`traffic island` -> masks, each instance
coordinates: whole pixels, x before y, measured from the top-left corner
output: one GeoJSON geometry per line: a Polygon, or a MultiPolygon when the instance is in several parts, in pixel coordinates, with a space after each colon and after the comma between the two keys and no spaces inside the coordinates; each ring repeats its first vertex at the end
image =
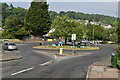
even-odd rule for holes
{"type": "Polygon", "coordinates": [[[53,47],[50,45],[46,45],[44,46],[35,46],[33,47],[34,51],[40,53],[48,55],[53,57],[56,56],[55,58],[58,57],[60,58],[65,57],[69,57],[82,56],[90,54],[93,54],[91,53],[86,53],[82,52],[82,53],[77,51],[82,50],[98,50],[101,48],[97,47],[89,47],[89,46],[78,48],[77,47],[73,48],[73,46],[57,46],[53,47]],[[68,50],[70,51],[67,51],[68,50]]]}
{"type": "Polygon", "coordinates": [[[34,52],[48,56],[56,60],[56,61],[60,61],[66,59],[76,57],[84,56],[89,55],[94,53],[83,53],[79,52],[75,53],[69,52],[64,52],[61,54],[58,53],[61,51],[51,51],[47,50],[49,51],[45,50],[35,50],[37,49],[33,50],[34,52]]]}
{"type": "Polygon", "coordinates": [[[32,48],[37,49],[41,49],[54,50],[60,50],[58,49],[63,48],[65,50],[73,50],[71,49],[78,50],[99,50],[101,48],[97,47],[86,47],[76,48],[78,47],[73,48],[72,46],[59,46],[53,47],[49,45],[47,46],[35,46],[32,48]]]}

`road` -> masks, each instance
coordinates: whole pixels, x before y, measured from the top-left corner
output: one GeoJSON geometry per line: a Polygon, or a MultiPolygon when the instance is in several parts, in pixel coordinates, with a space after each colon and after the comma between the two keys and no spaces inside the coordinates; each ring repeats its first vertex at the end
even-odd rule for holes
{"type": "Polygon", "coordinates": [[[34,46],[39,44],[25,44],[23,45],[19,45],[18,47],[19,51],[18,49],[19,54],[23,56],[23,59],[14,61],[4,62],[3,62],[2,66],[3,78],[85,78],[87,70],[89,65],[93,64],[95,62],[109,58],[112,52],[114,52],[115,48],[114,45],[100,45],[101,50],[91,51],[77,51],[77,53],[81,53],[84,54],[90,52],[88,53],[92,53],[92,54],[81,56],[67,58],[59,61],[56,59],[50,56],[44,55],[33,51],[35,50],[31,48],[34,46]],[[52,64],[50,61],[50,64],[46,65],[43,64],[47,62],[52,60],[52,64]]]}

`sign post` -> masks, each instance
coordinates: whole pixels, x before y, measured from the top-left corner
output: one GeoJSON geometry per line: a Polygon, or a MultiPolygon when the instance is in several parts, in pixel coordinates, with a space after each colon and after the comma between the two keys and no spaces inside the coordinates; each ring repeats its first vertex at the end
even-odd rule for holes
{"type": "Polygon", "coordinates": [[[74,42],[76,39],[76,34],[72,34],[71,40],[73,41],[73,48],[72,53],[75,53],[74,48],[74,44],[75,46],[74,42]]]}

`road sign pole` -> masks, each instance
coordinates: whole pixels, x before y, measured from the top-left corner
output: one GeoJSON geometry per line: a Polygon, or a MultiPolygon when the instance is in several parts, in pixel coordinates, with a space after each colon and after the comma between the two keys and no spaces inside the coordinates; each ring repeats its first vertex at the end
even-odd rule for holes
{"type": "Polygon", "coordinates": [[[73,41],[73,46],[72,53],[75,53],[74,46],[75,45],[74,42],[76,39],[76,34],[72,34],[71,40],[73,41]]]}
{"type": "Polygon", "coordinates": [[[75,53],[74,47],[75,43],[74,45],[74,39],[73,41],[73,48],[72,53],[75,53]]]}

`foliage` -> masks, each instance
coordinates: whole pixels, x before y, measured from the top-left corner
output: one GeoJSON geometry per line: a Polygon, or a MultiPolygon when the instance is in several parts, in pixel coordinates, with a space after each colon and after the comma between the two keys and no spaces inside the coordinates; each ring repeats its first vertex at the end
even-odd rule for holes
{"type": "Polygon", "coordinates": [[[25,16],[26,18],[27,12],[28,10],[25,9],[20,7],[14,8],[15,7],[11,8],[9,13],[11,14],[9,15],[16,15],[20,20],[24,21],[25,16]]]}
{"type": "MultiPolygon", "coordinates": [[[[41,36],[45,34],[49,31],[50,27],[51,29],[55,29],[55,32],[53,32],[52,36],[57,38],[62,37],[63,37],[67,40],[71,40],[71,34],[75,33],[76,35],[77,33],[77,39],[78,41],[82,39],[93,40],[93,26],[94,28],[94,40],[98,40],[109,41],[117,42],[115,41],[120,38],[117,37],[120,37],[120,27],[117,28],[116,26],[119,26],[120,24],[118,23],[119,19],[118,17],[118,22],[115,17],[106,16],[104,15],[92,14],[86,14],[78,12],[71,11],[67,11],[67,12],[62,11],[58,13],[54,11],[49,11],[48,13],[48,6],[46,2],[32,2],[30,7],[29,10],[22,8],[19,7],[15,8],[11,3],[10,6],[5,3],[2,3],[2,8],[0,8],[0,11],[2,11],[0,15],[0,21],[2,21],[2,23],[0,23],[0,26],[3,27],[4,31],[3,32],[3,38],[21,38],[24,36],[28,35],[41,36]],[[98,25],[90,25],[92,24],[85,25],[81,20],[97,21],[97,22],[101,23],[110,24],[115,27],[109,28],[111,29],[106,29],[98,25]],[[51,24],[52,21],[52,26],[51,24]],[[118,32],[118,36],[117,34],[118,32]]],[[[119,39],[118,41],[120,41],[119,39]]]]}
{"type": "Polygon", "coordinates": [[[48,13],[48,6],[46,2],[32,2],[30,7],[28,11],[28,13],[26,17],[26,25],[28,28],[28,29],[32,35],[37,36],[41,36],[46,34],[49,30],[51,24],[50,17],[48,13]]]}
{"type": "MultiPolygon", "coordinates": [[[[118,25],[118,21],[117,18],[103,15],[95,14],[85,14],[80,12],[70,11],[66,11],[68,12],[61,11],[60,13],[59,11],[59,16],[67,16],[71,18],[71,19],[80,20],[86,20],[93,21],[93,20],[98,22],[101,23],[108,24],[113,26],[117,26],[118,25]]],[[[51,10],[51,12],[52,12],[52,11],[51,10]]]]}
{"type": "Polygon", "coordinates": [[[115,42],[117,42],[118,38],[117,29],[117,27],[114,27],[109,29],[107,34],[110,34],[108,36],[108,40],[115,42]]]}
{"type": "Polygon", "coordinates": [[[119,45],[116,51],[118,55],[118,59],[120,60],[120,47],[119,45]]]}
{"type": "Polygon", "coordinates": [[[87,31],[88,39],[89,40],[94,40],[92,39],[97,40],[104,40],[105,37],[106,39],[105,35],[106,37],[105,30],[102,26],[96,25],[90,25],[87,27],[88,33],[87,31]]]}
{"type": "Polygon", "coordinates": [[[58,13],[54,11],[49,11],[50,17],[52,21],[58,16],[58,13]]]}
{"type": "MultiPolygon", "coordinates": [[[[8,11],[8,7],[9,7],[6,3],[2,3],[2,7],[1,5],[2,9],[2,23],[4,26],[5,19],[8,15],[9,16],[7,12],[8,11]]],[[[3,26],[2,25],[2,27],[3,27],[3,26]]]]}
{"type": "Polygon", "coordinates": [[[5,20],[8,16],[15,15],[21,20],[23,21],[27,13],[27,10],[23,8],[18,7],[16,8],[11,4],[10,6],[5,3],[2,3],[2,20],[3,26],[1,27],[5,28],[3,27],[5,24],[4,25],[5,21],[5,20]]]}
{"type": "Polygon", "coordinates": [[[22,36],[20,37],[19,37],[21,40],[24,35],[29,35],[29,33],[24,26],[24,25],[18,17],[14,15],[10,15],[12,16],[8,16],[5,20],[5,25],[4,29],[5,29],[3,32],[3,38],[7,38],[14,39],[18,38],[18,36],[22,36]]]}
{"type": "Polygon", "coordinates": [[[73,33],[77,35],[77,40],[79,40],[83,38],[84,30],[83,31],[84,25],[82,25],[78,22],[74,22],[76,21],[70,19],[69,17],[65,16],[62,17],[58,16],[53,22],[51,26],[51,28],[54,28],[55,30],[52,34],[53,37],[59,38],[60,37],[64,37],[66,43],[66,40],[71,40],[71,34],[73,34],[73,33]]]}
{"type": "Polygon", "coordinates": [[[103,41],[100,43],[104,44],[108,44],[108,41],[103,41]]]}
{"type": "Polygon", "coordinates": [[[118,24],[117,32],[118,36],[118,44],[120,44],[120,19],[118,19],[119,23],[118,24]]]}

